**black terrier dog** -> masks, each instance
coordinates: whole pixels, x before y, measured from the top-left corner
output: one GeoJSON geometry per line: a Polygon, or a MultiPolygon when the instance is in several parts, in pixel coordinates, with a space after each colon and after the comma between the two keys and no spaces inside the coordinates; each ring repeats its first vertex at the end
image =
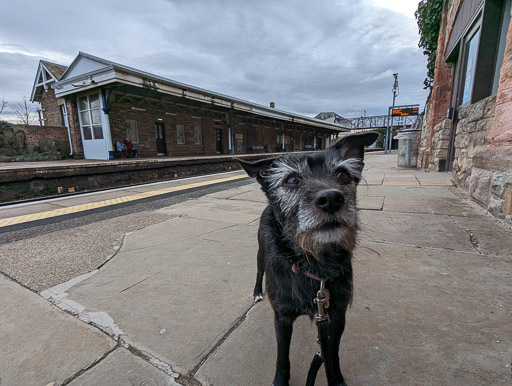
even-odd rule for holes
{"type": "Polygon", "coordinates": [[[289,351],[294,320],[301,315],[309,315],[312,319],[318,310],[314,300],[319,289],[319,280],[323,279],[330,294],[328,313],[330,318],[329,331],[329,345],[326,350],[331,359],[336,384],[345,385],[339,363],[339,345],[345,325],[345,315],[352,296],[352,252],[356,244],[356,233],[359,226],[356,205],[356,188],[362,177],[364,147],[372,144],[378,136],[375,132],[359,135],[347,136],[326,150],[309,154],[290,154],[275,158],[251,162],[238,160],[249,176],[257,179],[268,199],[269,204],[262,214],[258,232],[257,277],[254,292],[254,301],[263,300],[262,283],[263,275],[266,274],[266,291],[275,315],[274,320],[277,344],[277,361],[273,385],[288,385],[290,374],[289,351]]]}

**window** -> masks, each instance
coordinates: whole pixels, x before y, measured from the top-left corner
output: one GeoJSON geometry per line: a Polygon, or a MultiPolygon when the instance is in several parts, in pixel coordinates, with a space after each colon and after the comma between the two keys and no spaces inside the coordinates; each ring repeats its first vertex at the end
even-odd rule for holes
{"type": "Polygon", "coordinates": [[[139,143],[138,129],[137,124],[137,120],[135,120],[127,119],[126,121],[125,119],[126,127],[126,131],[125,129],[126,137],[126,138],[130,138],[131,142],[135,143],[139,143]]]}
{"type": "MultiPolygon", "coordinates": [[[[284,138],[284,143],[285,145],[290,144],[290,136],[285,135],[284,138]]],[[[277,144],[282,144],[283,139],[282,135],[277,135],[277,144]]]]}
{"type": "Polygon", "coordinates": [[[194,128],[194,134],[195,132],[194,139],[194,143],[197,144],[202,144],[202,129],[200,125],[195,125],[194,128]]]}
{"type": "Polygon", "coordinates": [[[185,144],[185,129],[184,125],[176,125],[177,129],[177,144],[185,144]]]}
{"type": "Polygon", "coordinates": [[[80,125],[82,129],[84,140],[102,139],[104,138],[103,133],[99,94],[93,94],[81,97],[80,96],[78,103],[80,125]]]}
{"type": "Polygon", "coordinates": [[[480,28],[478,28],[467,41],[465,48],[463,71],[462,75],[463,77],[463,87],[462,104],[465,104],[471,101],[471,97],[475,76],[475,70],[477,57],[478,45],[480,34],[480,28]]]}

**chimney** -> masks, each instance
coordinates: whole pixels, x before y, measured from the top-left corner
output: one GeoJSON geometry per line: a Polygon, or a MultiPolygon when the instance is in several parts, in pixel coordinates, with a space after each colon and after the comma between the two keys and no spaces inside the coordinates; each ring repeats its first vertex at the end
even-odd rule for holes
{"type": "Polygon", "coordinates": [[[275,103],[274,102],[270,102],[270,108],[275,108],[275,103]]]}

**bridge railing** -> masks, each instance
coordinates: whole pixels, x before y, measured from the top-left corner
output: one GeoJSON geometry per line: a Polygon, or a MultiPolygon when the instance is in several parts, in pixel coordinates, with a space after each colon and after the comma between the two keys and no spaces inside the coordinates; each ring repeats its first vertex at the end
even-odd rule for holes
{"type": "MultiPolygon", "coordinates": [[[[349,127],[352,129],[357,129],[386,128],[388,125],[388,115],[379,115],[377,116],[373,116],[354,118],[350,118],[346,119],[348,128],[349,127]]],[[[416,127],[418,120],[418,115],[414,116],[401,116],[389,117],[390,121],[393,128],[404,127],[416,127]]]]}

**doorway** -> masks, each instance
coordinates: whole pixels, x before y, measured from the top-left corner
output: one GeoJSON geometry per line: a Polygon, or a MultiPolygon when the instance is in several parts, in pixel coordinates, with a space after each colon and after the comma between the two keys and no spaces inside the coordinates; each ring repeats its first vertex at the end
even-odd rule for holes
{"type": "Polygon", "coordinates": [[[222,129],[218,128],[216,130],[216,149],[217,153],[223,154],[223,150],[222,135],[222,129]]]}
{"type": "Polygon", "coordinates": [[[167,155],[166,149],[165,132],[165,127],[164,123],[158,121],[155,125],[156,133],[156,137],[157,155],[167,155]]]}

